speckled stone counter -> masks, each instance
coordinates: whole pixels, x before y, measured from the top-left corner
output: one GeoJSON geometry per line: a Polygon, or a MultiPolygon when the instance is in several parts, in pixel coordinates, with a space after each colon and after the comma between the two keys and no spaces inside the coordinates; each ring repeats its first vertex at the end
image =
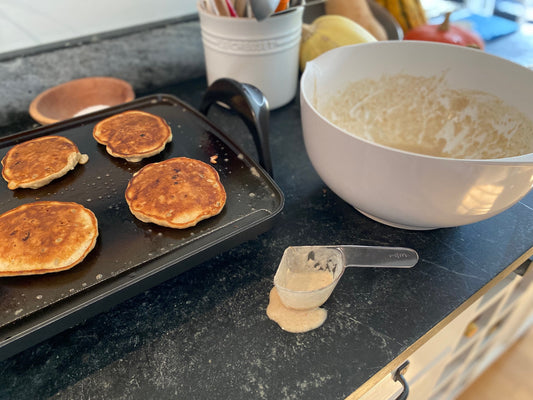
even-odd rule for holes
{"type": "MultiPolygon", "coordinates": [[[[295,101],[271,113],[270,134],[275,178],[285,195],[285,207],[271,230],[183,273],[31,348],[0,362],[0,399],[343,399],[375,375],[388,373],[412,351],[428,339],[427,332],[456,314],[533,254],[533,193],[505,212],[486,221],[462,227],[419,232],[391,228],[364,217],[329,190],[314,171],[305,153],[300,123],[299,102],[295,101]],[[346,272],[325,307],[329,317],[321,328],[303,334],[291,334],[283,331],[265,315],[273,277],[283,251],[288,245],[349,244],[406,246],[416,249],[421,257],[417,266],[409,270],[351,269],[346,272]]],[[[215,109],[208,116],[253,156],[253,144],[242,123],[226,112],[215,109]]],[[[197,108],[206,88],[205,77],[160,87],[157,91],[173,94],[197,108]]],[[[31,127],[31,121],[14,123],[0,130],[1,135],[15,128],[31,127]]],[[[152,89],[138,92],[140,96],[151,93],[152,89]]]]}
{"type": "Polygon", "coordinates": [[[14,52],[0,56],[0,126],[9,126],[13,121],[27,118],[27,111],[31,100],[41,92],[56,85],[75,79],[91,76],[113,76],[128,81],[136,91],[158,88],[164,85],[172,84],[203,75],[205,70],[199,23],[196,19],[185,18],[159,24],[149,29],[127,30],[83,38],[60,44],[53,44],[30,50],[25,53],[14,52]]]}

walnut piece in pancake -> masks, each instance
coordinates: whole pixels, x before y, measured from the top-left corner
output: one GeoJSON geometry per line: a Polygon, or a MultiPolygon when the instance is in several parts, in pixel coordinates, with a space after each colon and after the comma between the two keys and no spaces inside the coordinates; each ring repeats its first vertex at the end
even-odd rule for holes
{"type": "Polygon", "coordinates": [[[177,157],[157,163],[148,164],[137,172],[129,182],[125,194],[126,200],[131,211],[139,220],[173,228],[183,229],[196,225],[199,221],[219,214],[226,203],[226,193],[216,170],[211,166],[201,161],[184,157],[177,157]]]}
{"type": "Polygon", "coordinates": [[[138,162],[145,158],[151,157],[161,152],[172,139],[171,129],[164,119],[160,117],[146,112],[135,110],[131,110],[110,117],[103,120],[96,124],[93,130],[93,136],[98,143],[105,145],[108,153],[114,157],[123,158],[131,162],[138,162]]]}
{"type": "Polygon", "coordinates": [[[0,276],[12,276],[42,274],[61,271],[69,269],[81,262],[94,247],[98,236],[98,225],[97,220],[93,212],[77,203],[71,202],[47,201],[39,201],[19,206],[0,215],[0,276]]]}
{"type": "Polygon", "coordinates": [[[85,164],[88,160],[88,155],[80,153],[77,146],[70,140],[62,136],[51,135],[29,140],[19,144],[10,149],[2,160],[2,176],[8,183],[8,188],[12,190],[19,188],[29,188],[36,189],[45,186],[53,180],[63,176],[68,172],[76,167],[77,164],[85,164]]]}

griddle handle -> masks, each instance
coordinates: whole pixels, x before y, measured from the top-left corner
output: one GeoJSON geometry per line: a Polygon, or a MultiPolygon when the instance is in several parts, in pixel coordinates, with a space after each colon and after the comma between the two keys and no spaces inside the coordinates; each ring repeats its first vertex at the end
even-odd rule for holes
{"type": "Polygon", "coordinates": [[[254,140],[255,145],[257,149],[260,165],[273,177],[273,172],[268,133],[269,127],[269,106],[267,100],[261,91],[254,86],[249,84],[239,82],[229,78],[222,78],[213,82],[208,88],[203,97],[199,110],[202,114],[206,115],[210,107],[216,102],[220,102],[228,106],[232,111],[236,112],[246,125],[254,140]]]}

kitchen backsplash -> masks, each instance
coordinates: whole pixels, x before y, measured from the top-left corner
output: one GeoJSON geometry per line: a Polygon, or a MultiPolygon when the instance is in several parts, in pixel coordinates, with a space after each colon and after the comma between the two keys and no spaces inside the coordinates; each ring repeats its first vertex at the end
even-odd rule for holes
{"type": "Polygon", "coordinates": [[[7,126],[14,120],[27,112],[30,102],[42,91],[61,83],[74,79],[90,76],[112,76],[129,81],[137,92],[152,88],[156,88],[205,75],[205,65],[199,24],[197,20],[178,20],[161,26],[151,26],[144,29],[118,35],[97,35],[79,43],[65,43],[61,46],[48,47],[45,51],[14,54],[10,57],[3,57],[0,62],[0,126],[7,126]]]}

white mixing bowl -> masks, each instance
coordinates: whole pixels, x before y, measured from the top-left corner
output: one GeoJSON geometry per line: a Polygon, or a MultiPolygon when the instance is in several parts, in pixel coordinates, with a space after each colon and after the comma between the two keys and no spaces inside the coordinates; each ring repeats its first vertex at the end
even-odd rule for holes
{"type": "Polygon", "coordinates": [[[480,90],[496,95],[508,105],[516,108],[530,118],[533,114],[533,72],[524,67],[482,51],[459,46],[427,42],[405,41],[389,41],[341,47],[328,52],[308,63],[301,79],[301,113],[306,150],[314,167],[322,179],[335,193],[362,213],[385,224],[406,229],[429,229],[465,225],[489,218],[507,209],[524,197],[533,186],[533,153],[512,157],[486,160],[436,157],[391,148],[357,137],[334,125],[321,115],[314,106],[314,99],[345,87],[348,83],[365,78],[378,78],[384,74],[390,75],[405,73],[416,76],[437,76],[446,73],[450,87],[480,90]]]}

